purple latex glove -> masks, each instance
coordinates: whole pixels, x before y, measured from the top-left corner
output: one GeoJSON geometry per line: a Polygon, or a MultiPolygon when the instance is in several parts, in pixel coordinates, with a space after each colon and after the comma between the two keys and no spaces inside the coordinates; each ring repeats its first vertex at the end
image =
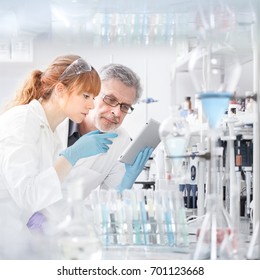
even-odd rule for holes
{"type": "Polygon", "coordinates": [[[40,212],[35,212],[29,219],[26,225],[32,231],[38,231],[42,232],[43,230],[43,225],[46,221],[46,217],[40,212]]]}

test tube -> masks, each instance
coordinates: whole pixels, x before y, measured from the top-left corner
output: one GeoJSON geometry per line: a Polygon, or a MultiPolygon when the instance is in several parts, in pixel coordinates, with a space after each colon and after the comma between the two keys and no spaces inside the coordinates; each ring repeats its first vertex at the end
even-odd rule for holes
{"type": "Polygon", "coordinates": [[[107,204],[108,200],[108,192],[105,190],[100,190],[100,194],[99,198],[100,200],[101,214],[102,224],[101,222],[102,231],[101,229],[102,239],[104,244],[107,245],[109,244],[109,233],[108,226],[109,220],[107,204]]]}
{"type": "Polygon", "coordinates": [[[150,232],[149,239],[149,243],[153,245],[153,244],[157,244],[156,232],[157,228],[157,222],[155,218],[155,210],[154,195],[154,191],[150,189],[148,189],[145,194],[146,196],[147,207],[148,219],[150,226],[150,232]]]}
{"type": "Polygon", "coordinates": [[[119,214],[117,207],[117,191],[115,190],[111,190],[106,192],[109,193],[109,198],[108,207],[110,222],[110,230],[108,234],[110,235],[111,239],[110,238],[110,243],[114,244],[118,244],[118,215],[119,217],[118,212],[119,214]]]}
{"type": "Polygon", "coordinates": [[[157,240],[157,244],[164,245],[165,245],[165,240],[163,224],[163,218],[162,201],[162,191],[159,191],[155,190],[154,193],[154,200],[155,214],[155,218],[157,222],[157,231],[158,235],[157,240]]]}
{"type": "Polygon", "coordinates": [[[139,217],[138,213],[138,209],[136,195],[135,190],[132,190],[131,193],[131,202],[132,206],[133,220],[133,225],[134,233],[133,237],[134,244],[139,245],[140,245],[144,242],[142,242],[141,233],[141,226],[139,217]]]}
{"type": "Polygon", "coordinates": [[[123,200],[124,214],[126,222],[127,227],[126,234],[126,243],[129,244],[133,244],[133,222],[132,203],[132,192],[134,191],[130,190],[127,189],[123,191],[123,200]]]}
{"type": "Polygon", "coordinates": [[[163,191],[163,198],[162,196],[163,206],[164,220],[167,237],[169,246],[173,246],[174,244],[174,237],[172,227],[173,223],[171,211],[169,200],[169,191],[163,191]]]}

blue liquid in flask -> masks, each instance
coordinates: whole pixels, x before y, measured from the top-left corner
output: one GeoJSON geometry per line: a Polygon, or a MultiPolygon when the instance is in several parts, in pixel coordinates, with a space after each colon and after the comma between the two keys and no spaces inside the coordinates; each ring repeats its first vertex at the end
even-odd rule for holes
{"type": "Polygon", "coordinates": [[[225,111],[228,107],[229,102],[233,96],[232,93],[224,92],[219,93],[213,92],[208,92],[204,93],[201,93],[199,98],[200,98],[202,103],[203,109],[204,112],[207,117],[209,124],[211,128],[216,128],[216,127],[218,123],[224,115],[225,111]]]}

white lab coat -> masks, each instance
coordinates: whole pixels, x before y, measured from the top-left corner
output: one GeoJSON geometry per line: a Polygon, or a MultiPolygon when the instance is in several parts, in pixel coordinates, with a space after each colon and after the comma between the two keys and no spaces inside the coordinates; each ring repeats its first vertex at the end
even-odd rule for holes
{"type": "MultiPolygon", "coordinates": [[[[84,187],[84,197],[88,196],[92,190],[98,187],[105,189],[114,189],[120,184],[121,180],[125,173],[125,165],[117,160],[121,154],[125,149],[131,140],[129,135],[124,128],[120,127],[113,132],[118,133],[118,137],[111,139],[113,141],[113,145],[109,145],[109,149],[106,153],[86,158],[79,160],[70,173],[67,177],[63,184],[65,189],[76,182],[80,180],[84,187]]],[[[62,139],[63,149],[67,148],[68,134],[68,120],[67,119],[57,127],[57,133],[59,134],[59,138],[62,139]]]]}
{"type": "Polygon", "coordinates": [[[0,197],[9,198],[13,199],[20,210],[22,216],[25,221],[35,212],[47,207],[62,198],[61,184],[54,168],[53,164],[61,148],[61,143],[57,134],[52,131],[47,120],[43,107],[37,100],[33,100],[30,104],[14,107],[0,116],[0,197]]]}

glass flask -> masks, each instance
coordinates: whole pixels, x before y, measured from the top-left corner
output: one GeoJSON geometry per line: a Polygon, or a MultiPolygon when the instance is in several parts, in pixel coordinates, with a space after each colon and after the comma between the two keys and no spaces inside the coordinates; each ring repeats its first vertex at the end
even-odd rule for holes
{"type": "Polygon", "coordinates": [[[173,170],[176,178],[185,175],[182,171],[182,165],[183,155],[185,155],[190,139],[190,130],[189,125],[185,118],[181,117],[177,115],[177,110],[175,110],[170,117],[164,120],[161,124],[159,130],[160,137],[162,141],[164,148],[166,157],[169,161],[171,170],[165,172],[170,172],[173,170]]]}
{"type": "Polygon", "coordinates": [[[202,227],[198,229],[197,234],[197,240],[198,240],[193,257],[195,259],[233,259],[233,255],[237,250],[237,243],[236,234],[232,226],[232,222],[229,214],[226,210],[223,205],[223,201],[221,196],[214,194],[210,194],[207,198],[207,209],[205,217],[203,221],[202,227]]]}
{"type": "Polygon", "coordinates": [[[207,40],[223,42],[227,42],[230,38],[234,30],[236,22],[236,15],[233,7],[231,1],[221,0],[196,0],[198,9],[197,10],[196,18],[195,24],[198,31],[198,35],[203,39],[201,40],[207,40]]]}
{"type": "Polygon", "coordinates": [[[65,219],[57,225],[56,244],[58,252],[58,258],[62,259],[66,259],[87,260],[96,260],[101,259],[102,255],[102,246],[95,229],[92,216],[91,211],[87,209],[82,198],[83,196],[83,190],[81,185],[75,185],[69,187],[68,194],[68,212],[65,219]]]}

